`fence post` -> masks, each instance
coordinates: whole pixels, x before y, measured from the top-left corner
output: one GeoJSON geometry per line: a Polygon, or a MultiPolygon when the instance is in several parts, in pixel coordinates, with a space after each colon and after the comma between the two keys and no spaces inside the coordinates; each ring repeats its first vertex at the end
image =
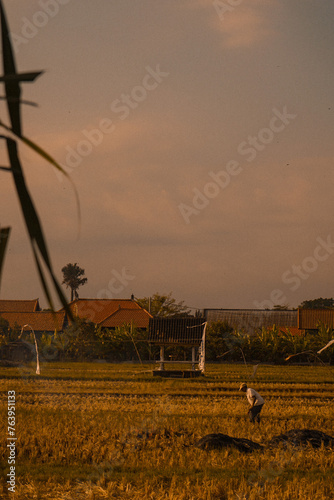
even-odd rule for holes
{"type": "Polygon", "coordinates": [[[162,372],[164,369],[164,347],[162,344],[160,347],[160,366],[159,368],[162,372]]]}

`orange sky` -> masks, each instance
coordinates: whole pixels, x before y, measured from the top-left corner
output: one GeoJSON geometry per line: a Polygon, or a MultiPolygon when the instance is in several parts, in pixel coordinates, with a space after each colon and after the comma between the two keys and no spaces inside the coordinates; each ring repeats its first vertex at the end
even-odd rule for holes
{"type": "MultiPolygon", "coordinates": [[[[79,194],[82,213],[80,237],[74,195],[70,183],[24,147],[20,153],[30,188],[43,222],[56,272],[61,281],[61,267],[72,261],[84,268],[89,282],[79,291],[81,297],[113,296],[123,298],[170,292],[191,307],[251,308],[286,303],[294,307],[307,299],[333,296],[332,273],[334,265],[332,212],[333,158],[333,5],[332,1],[266,0],[220,1],[204,0],[125,0],[121,2],[78,0],[6,0],[5,4],[20,71],[45,69],[45,74],[34,83],[24,85],[23,98],[37,102],[39,107],[23,107],[24,132],[57,159],[71,175],[79,194]],[[124,277],[116,295],[109,286],[116,272],[124,277]]],[[[2,282],[1,298],[44,299],[10,176],[1,172],[1,226],[13,226],[2,282]]],[[[2,106],[1,119],[8,119],[2,106]]]]}

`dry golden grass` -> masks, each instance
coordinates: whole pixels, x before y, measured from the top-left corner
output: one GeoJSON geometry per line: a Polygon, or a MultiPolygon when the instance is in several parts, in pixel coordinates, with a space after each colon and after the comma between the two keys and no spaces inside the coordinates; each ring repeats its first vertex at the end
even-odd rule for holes
{"type": "MultiPolygon", "coordinates": [[[[247,403],[245,395],[238,392],[239,381],[248,379],[251,369],[241,365],[209,366],[206,378],[165,380],[156,379],[146,372],[149,367],[110,365],[85,365],[63,365],[42,366],[42,377],[19,378],[11,368],[8,374],[1,370],[1,413],[6,414],[6,390],[15,390],[17,395],[17,450],[16,463],[17,475],[16,492],[8,497],[16,500],[31,499],[104,499],[159,500],[166,499],[191,500],[248,499],[334,499],[334,449],[281,447],[245,454],[233,449],[203,451],[193,445],[206,434],[220,432],[231,436],[247,438],[265,445],[274,436],[295,428],[320,430],[334,437],[333,402],[334,371],[332,367],[289,367],[261,366],[252,384],[266,399],[261,426],[254,426],[246,420],[247,403]]],[[[6,444],[2,439],[0,450],[2,477],[8,472],[6,444]]],[[[1,418],[0,435],[6,436],[6,420],[1,418]]],[[[0,498],[7,497],[7,486],[3,483],[0,487],[0,498]]]]}

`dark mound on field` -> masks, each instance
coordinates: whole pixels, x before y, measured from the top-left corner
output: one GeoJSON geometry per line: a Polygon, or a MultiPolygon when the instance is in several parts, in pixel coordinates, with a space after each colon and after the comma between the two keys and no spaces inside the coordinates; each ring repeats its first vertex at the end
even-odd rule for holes
{"type": "Polygon", "coordinates": [[[206,435],[195,444],[196,447],[207,450],[218,449],[229,447],[233,447],[237,449],[241,452],[252,452],[252,451],[264,448],[259,444],[247,439],[230,437],[230,436],[220,433],[206,435]]]}
{"type": "Polygon", "coordinates": [[[322,444],[326,447],[334,447],[334,438],[320,431],[307,429],[294,429],[278,436],[274,436],[268,443],[268,446],[275,446],[281,443],[288,445],[299,446],[305,446],[309,444],[314,448],[320,448],[322,444]]]}

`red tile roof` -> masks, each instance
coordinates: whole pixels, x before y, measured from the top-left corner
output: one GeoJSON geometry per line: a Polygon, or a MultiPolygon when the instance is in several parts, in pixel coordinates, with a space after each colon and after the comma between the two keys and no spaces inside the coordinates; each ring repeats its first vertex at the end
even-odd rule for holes
{"type": "Polygon", "coordinates": [[[300,329],[297,327],[279,327],[279,332],[285,334],[289,332],[291,335],[296,336],[300,336],[305,334],[305,330],[301,329],[300,329]]]}
{"type": "Polygon", "coordinates": [[[126,322],[127,323],[133,322],[136,326],[141,328],[148,327],[149,319],[151,315],[134,301],[127,299],[78,299],[68,304],[74,315],[84,318],[96,324],[107,327],[111,327],[120,326],[126,322]]]}
{"type": "Polygon", "coordinates": [[[0,312],[31,312],[40,311],[39,300],[35,299],[33,300],[0,300],[0,312]]]}
{"type": "MultiPolygon", "coordinates": [[[[66,315],[64,311],[53,313],[48,311],[32,312],[28,313],[22,312],[1,312],[0,316],[9,322],[10,327],[17,325],[21,328],[25,325],[30,325],[34,331],[47,332],[54,332],[56,328],[59,331],[63,330],[65,326],[66,315]]],[[[27,327],[27,332],[29,329],[27,327]]]]}
{"type": "Polygon", "coordinates": [[[119,309],[101,323],[100,322],[100,326],[107,328],[114,328],[118,326],[122,326],[124,324],[129,324],[131,323],[135,326],[139,328],[147,328],[149,324],[149,320],[152,316],[144,309],[139,310],[122,308],[119,309]]]}

